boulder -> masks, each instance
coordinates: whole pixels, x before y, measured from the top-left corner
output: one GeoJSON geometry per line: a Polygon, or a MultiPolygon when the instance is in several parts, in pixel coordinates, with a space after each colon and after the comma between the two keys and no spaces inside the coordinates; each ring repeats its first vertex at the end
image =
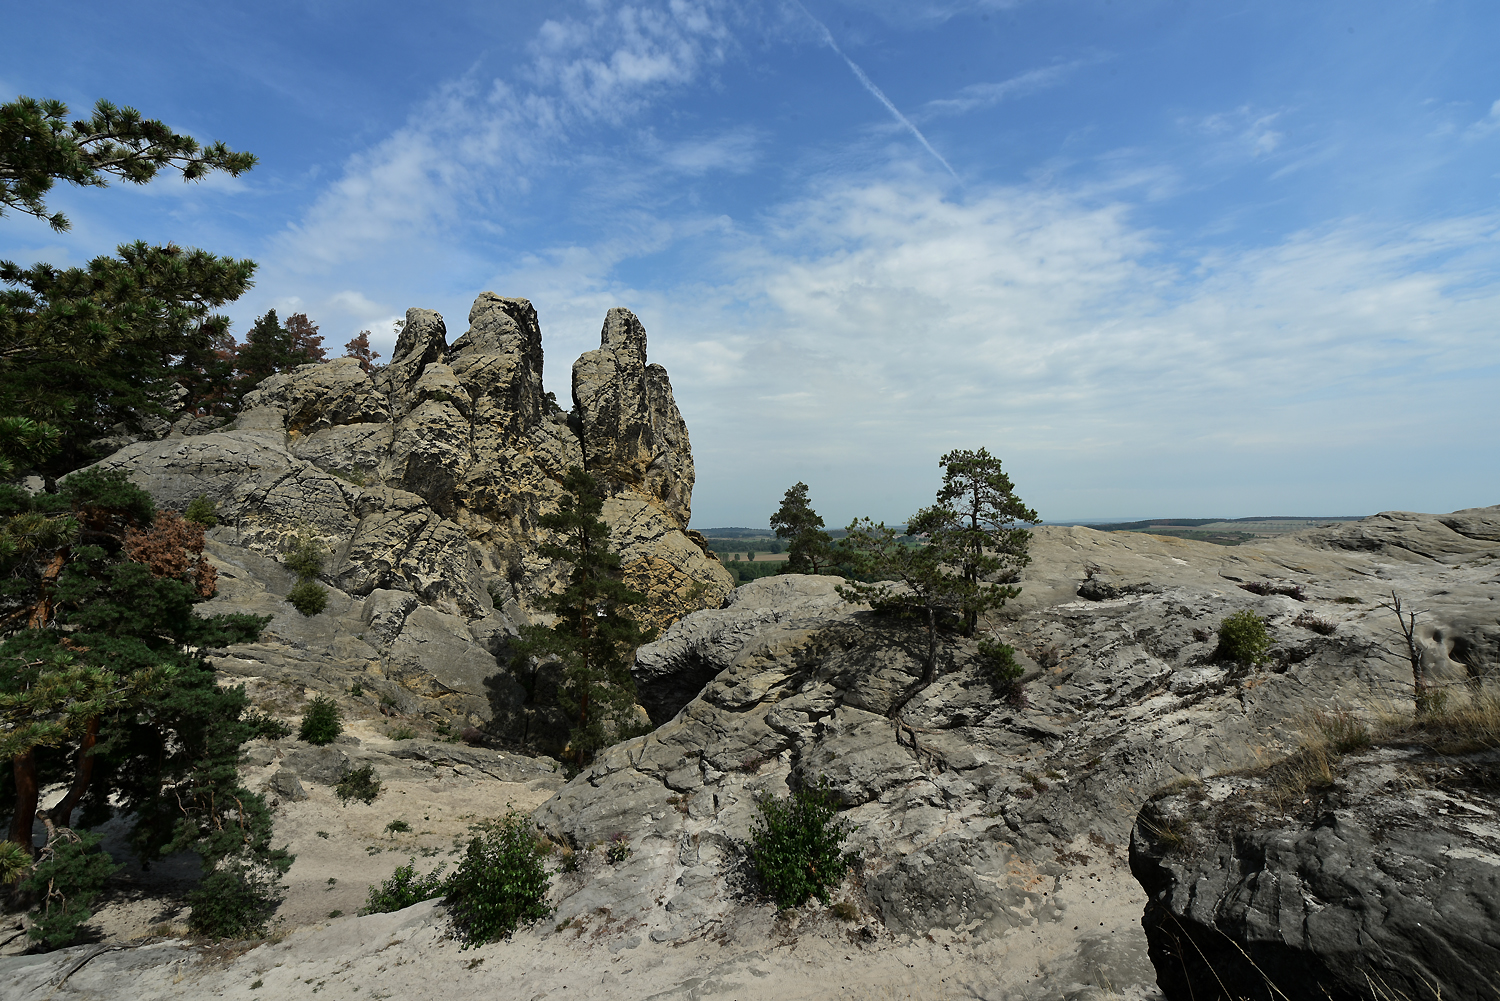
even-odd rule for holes
{"type": "Polygon", "coordinates": [[[1131,836],[1130,868],[1149,896],[1143,922],[1160,987],[1169,1001],[1252,998],[1283,1001],[1437,997],[1467,1001],[1494,997],[1495,971],[1500,970],[1500,883],[1500,751],[1490,749],[1446,756],[1421,747],[1383,747],[1334,762],[1331,775],[1308,783],[1288,769],[1215,777],[1160,796],[1142,809],[1131,836]]]}

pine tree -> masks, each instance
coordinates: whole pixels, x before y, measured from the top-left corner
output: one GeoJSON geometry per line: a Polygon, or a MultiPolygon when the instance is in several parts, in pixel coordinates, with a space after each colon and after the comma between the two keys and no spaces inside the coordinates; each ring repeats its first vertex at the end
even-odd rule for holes
{"type": "Polygon", "coordinates": [[[160,121],[143,119],[137,110],[98,100],[91,119],[68,122],[68,106],[57,100],[40,101],[24,96],[0,106],[0,215],[11,208],[47,221],[55,231],[66,231],[70,226],[63,213],[49,214],[42,198],[58,179],[80,186],[107,187],[107,174],[139,185],[149,182],[166,166],[177,168],[185,180],[195,180],[216,169],[237,176],[257,163],[253,154],[232,152],[221,142],[204,147],[191,137],[175,134],[160,121]]]}
{"type": "Polygon", "coordinates": [[[363,329],[357,336],[345,344],[345,356],[358,360],[363,371],[369,373],[373,364],[381,355],[371,349],[369,338],[371,332],[363,329]]]}
{"type": "Polygon", "coordinates": [[[1013,482],[1002,470],[1001,461],[982,448],[978,450],[953,450],[939,459],[945,474],[933,507],[925,509],[908,525],[908,531],[925,534],[927,544],[947,566],[956,568],[965,586],[962,611],[964,635],[973,635],[980,614],[987,609],[1000,608],[1021,590],[1007,583],[1031,561],[1027,551],[1031,534],[1016,523],[1036,524],[1039,516],[1015,495],[1013,482]]]}
{"type": "Polygon", "coordinates": [[[318,326],[310,321],[306,314],[299,313],[289,316],[284,327],[287,337],[287,357],[279,370],[284,371],[306,364],[326,361],[326,352],[322,345],[323,338],[318,335],[318,326]]]}
{"type": "Polygon", "coordinates": [[[553,539],[539,546],[540,555],[572,566],[565,588],[541,600],[542,608],[557,617],[552,627],[532,626],[523,629],[518,652],[522,657],[554,657],[560,662],[562,678],[557,694],[558,703],[573,721],[567,756],[581,769],[614,736],[628,730],[635,703],[635,689],[630,670],[635,649],[653,638],[653,632],[645,630],[629,615],[628,609],[647,600],[623,583],[620,557],[609,549],[609,528],[600,518],[604,494],[596,478],[574,466],[563,481],[565,493],[556,512],[540,517],[539,526],[554,533],[553,539]]]}
{"type": "Polygon", "coordinates": [[[165,414],[169,388],[176,382],[189,390],[185,406],[195,408],[227,394],[229,371],[221,356],[228,334],[229,318],[212,311],[242,295],[250,286],[256,264],[169,245],[162,247],[138,242],[118,247],[118,256],[100,256],[83,268],[57,269],[42,263],[26,269],[0,261],[0,283],[11,286],[0,292],[0,414],[22,418],[55,431],[50,448],[42,453],[6,452],[18,470],[34,466],[56,476],[98,458],[88,445],[118,423],[139,431],[144,417],[165,414]]]}
{"type": "Polygon", "coordinates": [[[830,534],[823,530],[824,521],[810,506],[808,498],[808,485],[799,482],[786,491],[780,509],[770,518],[770,525],[778,538],[790,540],[788,549],[789,557],[781,573],[818,574],[834,569],[837,565],[830,534]]]}

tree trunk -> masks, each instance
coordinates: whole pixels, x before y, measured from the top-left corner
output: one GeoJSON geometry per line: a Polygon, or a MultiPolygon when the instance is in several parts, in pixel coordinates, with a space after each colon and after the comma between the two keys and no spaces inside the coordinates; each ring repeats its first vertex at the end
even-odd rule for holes
{"type": "Polygon", "coordinates": [[[9,836],[10,840],[22,845],[35,854],[32,832],[36,814],[39,791],[34,750],[29,750],[13,758],[13,770],[16,788],[16,804],[9,836]]]}
{"type": "Polygon", "coordinates": [[[94,765],[94,755],[90,753],[97,743],[99,720],[97,716],[88,721],[78,754],[73,784],[69,791],[59,803],[45,812],[47,820],[57,827],[72,828],[71,816],[89,787],[94,765]]]}
{"type": "Polygon", "coordinates": [[[926,663],[924,680],[927,685],[932,684],[935,680],[938,643],[935,609],[930,605],[926,608],[928,636],[928,651],[926,663]]]}

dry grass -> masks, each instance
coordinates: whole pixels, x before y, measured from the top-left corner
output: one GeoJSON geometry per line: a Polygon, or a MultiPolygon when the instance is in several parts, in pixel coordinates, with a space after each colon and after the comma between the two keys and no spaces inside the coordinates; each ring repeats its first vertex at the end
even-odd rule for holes
{"type": "Polygon", "coordinates": [[[1477,691],[1441,693],[1428,698],[1425,712],[1419,714],[1389,710],[1382,712],[1376,740],[1381,743],[1422,743],[1444,753],[1458,753],[1500,746],[1500,693],[1492,687],[1477,691]]]}

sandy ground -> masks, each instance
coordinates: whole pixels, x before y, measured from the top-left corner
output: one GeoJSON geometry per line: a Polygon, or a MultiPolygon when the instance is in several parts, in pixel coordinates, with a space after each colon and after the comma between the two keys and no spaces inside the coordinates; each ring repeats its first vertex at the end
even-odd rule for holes
{"type": "Polygon", "coordinates": [[[64,974],[102,947],[83,946],[47,955],[0,959],[0,995],[20,998],[230,998],[248,1001],[298,997],[376,1001],[383,999],[632,999],[778,999],[866,998],[935,1001],[963,998],[1154,997],[1139,916],[1144,900],[1120,861],[1097,858],[1064,876],[1058,893],[1063,919],[1017,929],[991,942],[971,943],[961,935],[935,934],[927,939],[895,940],[881,929],[847,925],[816,905],[791,922],[779,920],[771,907],[748,908],[712,937],[665,945],[603,917],[558,931],[549,921],[519,932],[511,940],[466,950],[452,936],[436,901],[399,912],[315,923],[245,952],[162,941],[98,955],[58,984],[64,974]]]}

